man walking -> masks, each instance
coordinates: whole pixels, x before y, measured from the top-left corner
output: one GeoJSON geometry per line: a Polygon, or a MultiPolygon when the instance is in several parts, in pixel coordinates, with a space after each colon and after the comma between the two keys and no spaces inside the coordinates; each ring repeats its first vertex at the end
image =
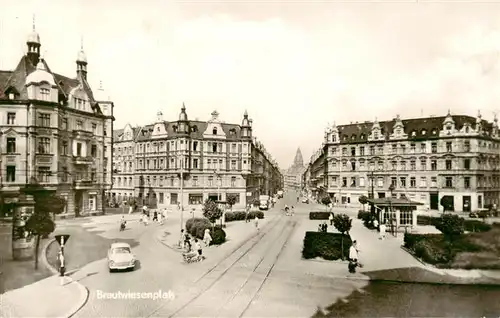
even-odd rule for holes
{"type": "Polygon", "coordinates": [[[329,217],[330,225],[331,226],[333,226],[333,222],[334,216],[333,218],[333,213],[330,213],[329,217]]]}
{"type": "Polygon", "coordinates": [[[354,273],[356,272],[356,268],[358,265],[358,249],[356,240],[354,240],[349,250],[349,263],[348,267],[349,273],[354,273]]]}

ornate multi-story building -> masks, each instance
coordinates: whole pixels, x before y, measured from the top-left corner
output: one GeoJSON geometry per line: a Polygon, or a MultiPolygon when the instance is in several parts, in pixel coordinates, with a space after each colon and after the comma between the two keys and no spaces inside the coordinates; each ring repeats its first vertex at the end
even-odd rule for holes
{"type": "Polygon", "coordinates": [[[500,204],[500,141],[497,116],[491,123],[481,118],[480,112],[476,118],[463,115],[452,115],[448,112],[446,116],[402,120],[399,116],[391,121],[354,123],[346,125],[329,127],[326,131],[322,155],[313,158],[308,169],[304,175],[305,183],[322,182],[326,193],[330,194],[338,203],[357,203],[360,195],[379,197],[403,197],[423,203],[431,209],[442,209],[440,203],[442,197],[449,196],[453,203],[448,208],[458,211],[473,211],[492,204],[500,204]]]}
{"type": "Polygon", "coordinates": [[[302,176],[306,168],[305,168],[302,155],[300,148],[298,148],[295,156],[293,164],[284,172],[284,187],[290,189],[294,189],[299,190],[301,187],[301,182],[302,176]]]}
{"type": "Polygon", "coordinates": [[[68,216],[99,213],[103,211],[104,192],[110,189],[112,180],[111,165],[112,138],[113,120],[113,104],[101,88],[93,93],[87,80],[87,59],[83,49],[78,52],[76,63],[76,77],[67,77],[53,72],[40,54],[41,45],[40,38],[34,27],[27,40],[27,53],[22,56],[16,68],[11,71],[0,71],[0,119],[1,179],[2,215],[8,216],[22,188],[35,181],[47,190],[52,191],[65,198],[67,203],[65,212],[68,216]]]}
{"type": "Polygon", "coordinates": [[[236,200],[235,207],[243,207],[251,200],[262,194],[275,194],[280,188],[282,178],[278,166],[265,149],[252,135],[252,121],[245,112],[241,125],[224,123],[219,119],[219,115],[215,110],[208,121],[189,120],[184,104],[177,121],[165,121],[161,112],[157,113],[157,121],[151,124],[138,128],[127,125],[124,129],[115,131],[114,158],[114,175],[113,188],[110,192],[110,200],[119,203],[127,199],[137,200],[162,207],[173,205],[199,205],[209,198],[218,201],[225,201],[228,196],[234,196],[236,200]]]}

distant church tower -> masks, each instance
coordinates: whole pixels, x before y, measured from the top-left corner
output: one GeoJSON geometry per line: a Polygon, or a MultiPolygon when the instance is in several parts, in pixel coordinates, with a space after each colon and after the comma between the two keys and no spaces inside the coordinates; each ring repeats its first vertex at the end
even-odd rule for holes
{"type": "Polygon", "coordinates": [[[300,148],[300,146],[297,150],[294,160],[293,166],[296,167],[302,167],[303,165],[303,157],[300,148]]]}

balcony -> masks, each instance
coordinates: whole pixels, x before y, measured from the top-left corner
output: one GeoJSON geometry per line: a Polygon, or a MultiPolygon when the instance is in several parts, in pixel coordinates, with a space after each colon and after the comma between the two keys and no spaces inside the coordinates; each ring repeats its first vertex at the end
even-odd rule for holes
{"type": "Polygon", "coordinates": [[[74,188],[78,190],[91,189],[95,187],[96,185],[96,181],[88,180],[74,180],[73,183],[74,188]]]}
{"type": "Polygon", "coordinates": [[[93,132],[82,130],[73,130],[73,137],[78,138],[89,139],[93,138],[94,135],[93,132]]]}
{"type": "Polygon", "coordinates": [[[81,165],[89,165],[93,163],[94,159],[91,157],[73,156],[73,160],[74,164],[81,165]]]}

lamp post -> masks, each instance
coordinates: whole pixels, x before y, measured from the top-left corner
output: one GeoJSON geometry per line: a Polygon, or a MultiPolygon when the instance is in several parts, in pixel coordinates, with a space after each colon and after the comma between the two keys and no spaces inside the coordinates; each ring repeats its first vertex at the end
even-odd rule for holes
{"type": "Polygon", "coordinates": [[[394,221],[393,212],[392,202],[393,194],[394,188],[395,190],[394,184],[391,183],[389,187],[389,190],[391,194],[391,197],[389,198],[390,208],[390,214],[391,226],[391,230],[393,235],[395,234],[395,230],[393,222],[394,221]]]}

